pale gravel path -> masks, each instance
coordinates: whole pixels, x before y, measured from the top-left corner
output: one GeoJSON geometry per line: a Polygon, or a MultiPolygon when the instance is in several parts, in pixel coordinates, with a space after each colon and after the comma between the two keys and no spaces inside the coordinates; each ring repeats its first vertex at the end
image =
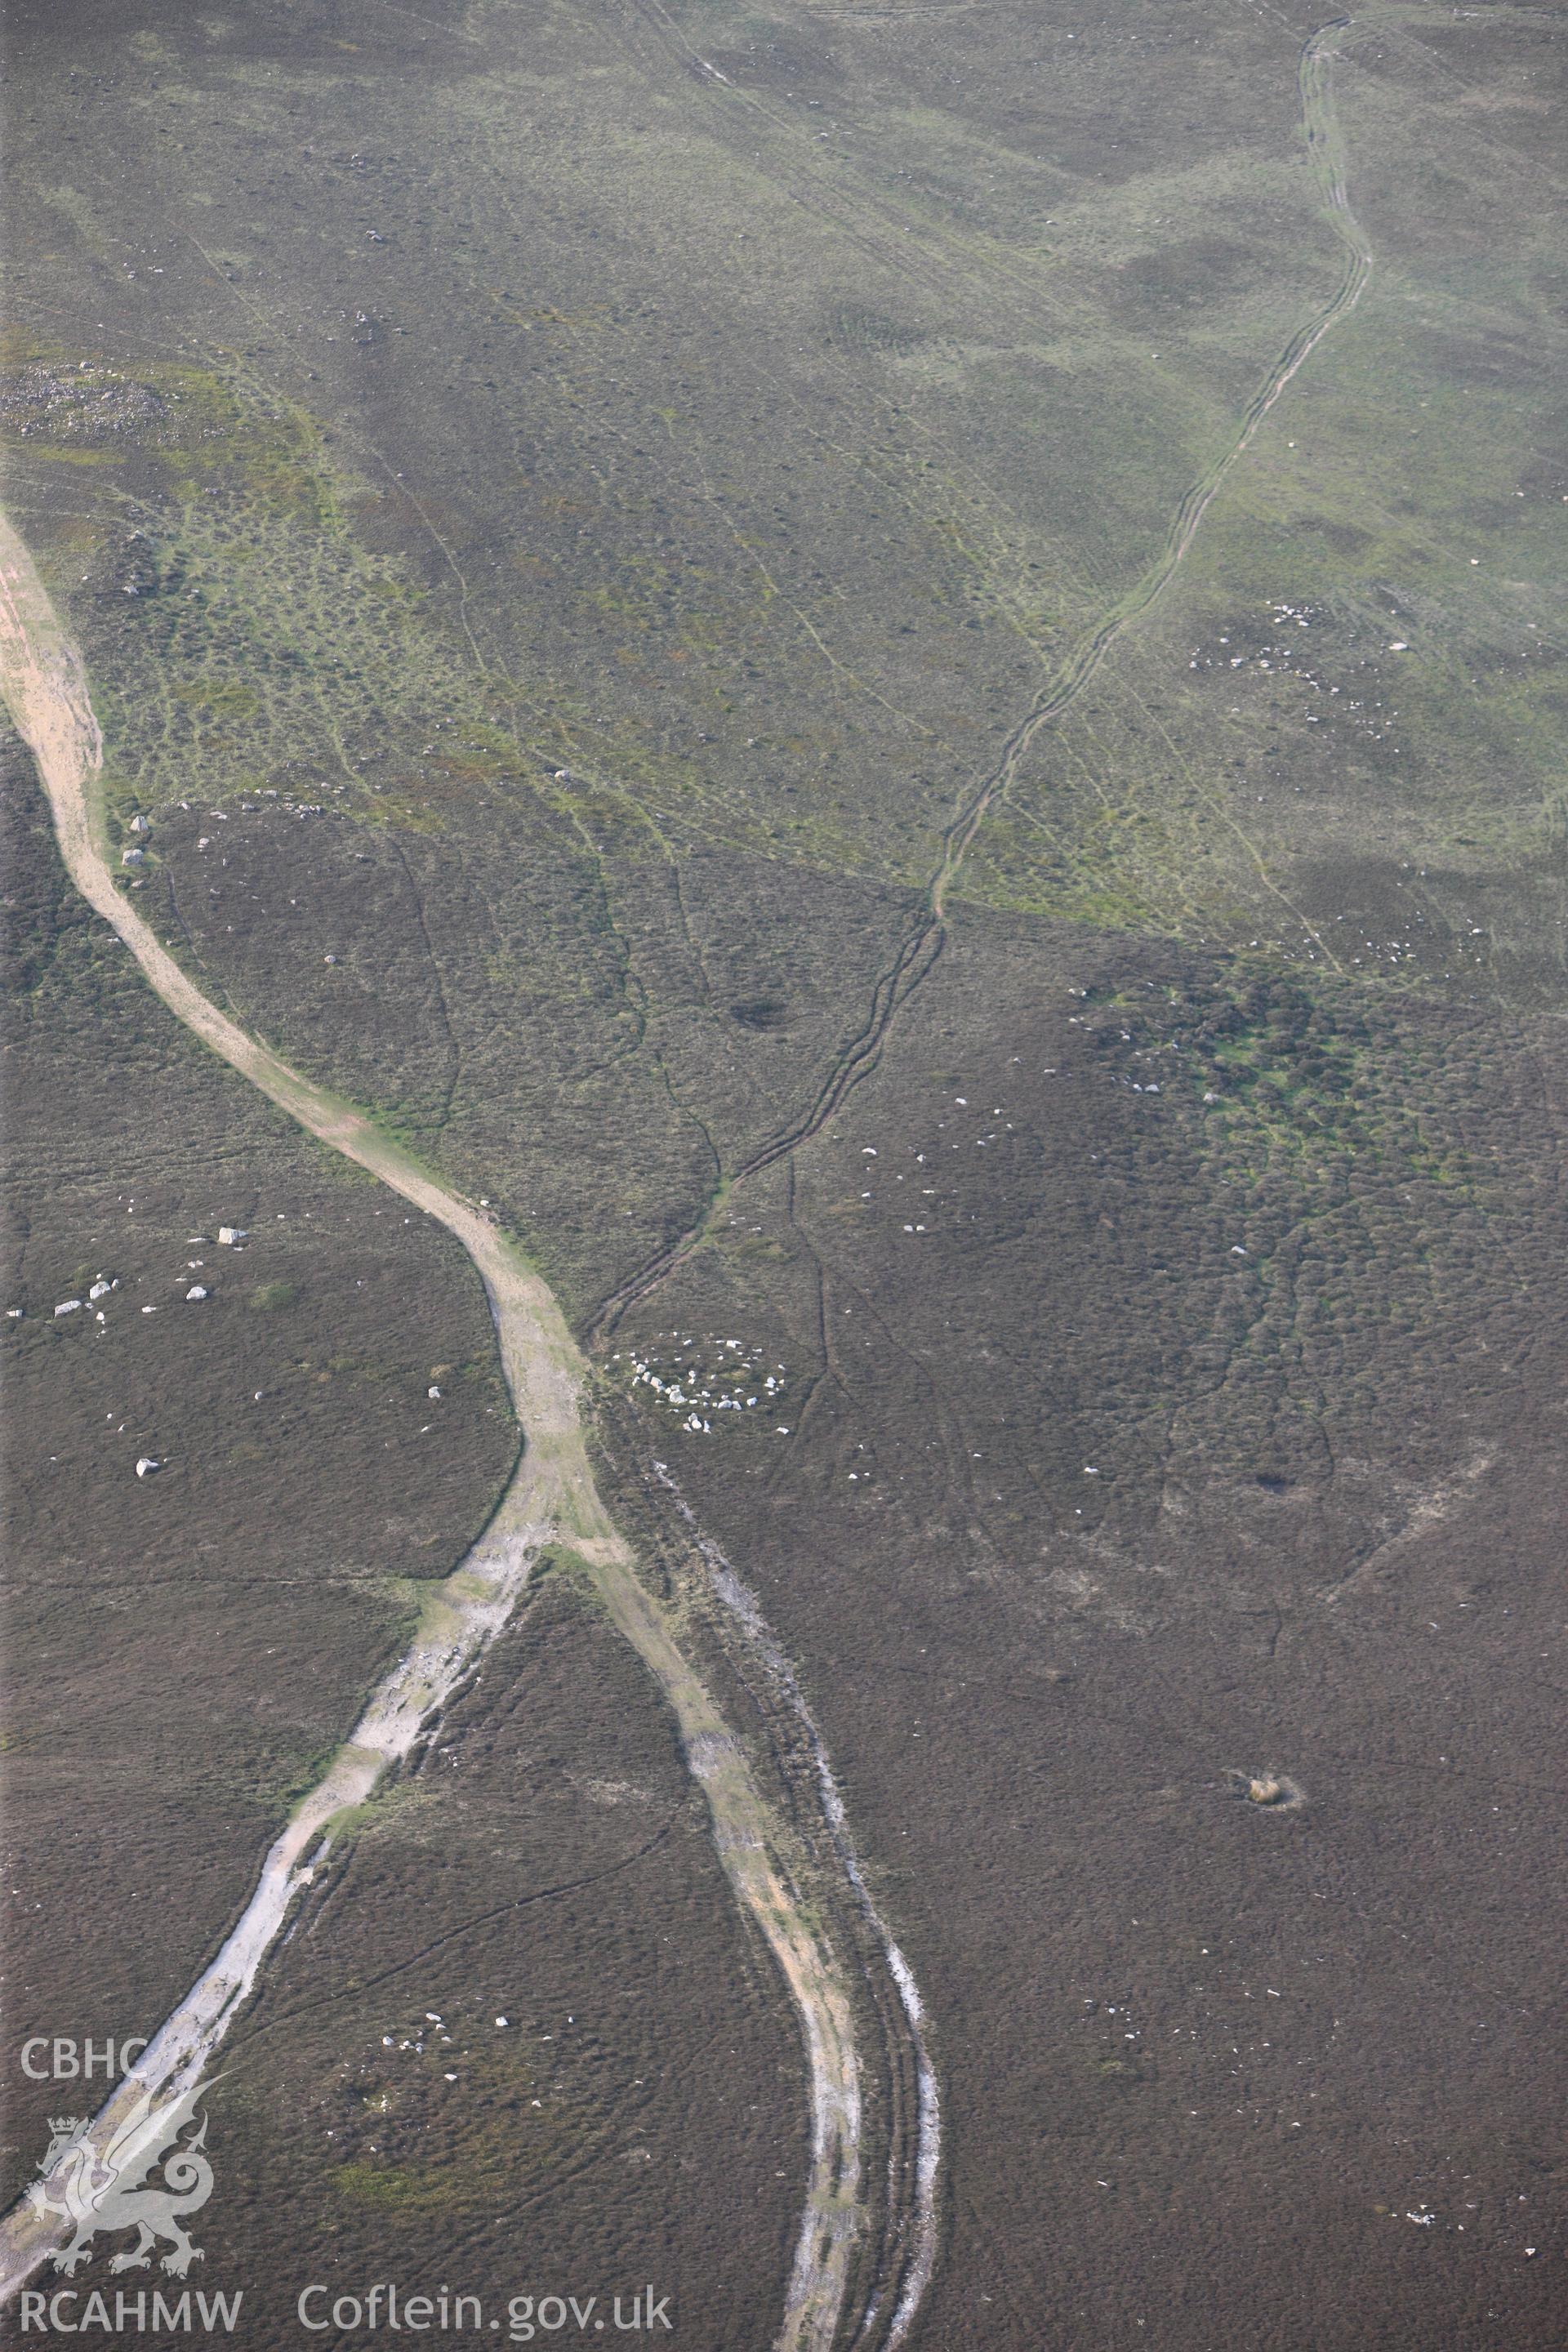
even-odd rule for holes
{"type": "MultiPolygon", "coordinates": [[[[595,1488],[578,1405],[586,1369],[552,1294],[530,1265],[478,1209],[448,1190],[351,1105],[311,1083],[213,1005],[170,955],[115,880],[98,791],[103,747],[80,657],[63,628],[25,543],[0,514],[0,691],[37,762],[65,865],[79,891],[119,935],[165,1005],[210,1048],[317,1138],[352,1159],[454,1234],[479,1270],[493,1313],[505,1375],[526,1442],[520,1464],[486,1532],[426,1603],[412,1648],[373,1694],[352,1735],[267,1854],[255,1891],[223,1948],[95,2118],[94,2133],[104,2145],[142,2085],[175,2095],[201,2076],[252,1988],[333,1815],[363,1801],[508,1621],[542,1546],[562,1540],[584,1562],[614,1622],[644,1661],[674,1710],[688,1761],[709,1802],[718,1853],[734,1895],[763,1934],[786,1981],[800,2021],[809,2067],[813,2137],[807,2190],[777,2352],[830,2352],[865,2227],[860,2066],[848,1979],[826,1934],[811,1926],[786,1858],[790,1844],[739,1743],[680,1648],[669,1614],[647,1590],[595,1488]]],[[[61,2232],[24,2201],[0,2221],[0,2295],[13,2292],[58,2244],[61,2232]]]]}

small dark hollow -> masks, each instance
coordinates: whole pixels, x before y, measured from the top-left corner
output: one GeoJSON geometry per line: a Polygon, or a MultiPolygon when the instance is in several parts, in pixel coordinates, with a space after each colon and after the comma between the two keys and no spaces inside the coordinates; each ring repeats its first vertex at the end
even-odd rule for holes
{"type": "Polygon", "coordinates": [[[766,998],[760,998],[732,1004],[730,1008],[731,1017],[742,1027],[757,1032],[777,1032],[787,1028],[789,1021],[789,1008],[783,1001],[766,998]]]}

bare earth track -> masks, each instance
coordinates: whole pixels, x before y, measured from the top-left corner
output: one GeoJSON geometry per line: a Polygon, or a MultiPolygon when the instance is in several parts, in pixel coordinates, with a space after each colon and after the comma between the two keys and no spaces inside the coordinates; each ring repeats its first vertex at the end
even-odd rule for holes
{"type": "MultiPolygon", "coordinates": [[[[26,545],[0,517],[0,690],[39,768],[63,859],[76,887],[125,943],[161,999],[205,1044],[321,1140],[358,1163],[457,1236],[480,1273],[492,1310],[506,1379],[526,1441],[519,1464],[483,1536],[427,1601],[412,1647],[370,1698],[352,1734],[268,1853],[250,1900],[219,1951],[94,2120],[94,2137],[105,2147],[143,2092],[176,2099],[198,2081],[247,2000],[334,1817],[364,1801],[388,1767],[403,1758],[515,1609],[542,1549],[562,1543],[585,1565],[615,1623],[650,1670],[674,1712],[687,1759],[710,1804],[718,1853],[737,1900],[765,1937],[801,2019],[810,2080],[812,2145],[807,2193],[778,2342],[780,2352],[828,2352],[846,2330],[860,2336],[869,2315],[847,2308],[865,2236],[862,2071],[850,1978],[826,1934],[810,1925],[781,1825],[734,1737],[680,1647],[668,1612],[647,1591],[595,1486],[579,1407],[585,1368],[552,1292],[480,1210],[449,1192],[351,1105],[313,1085],[216,1009],[168,954],[113,879],[95,785],[102,745],[79,655],[66,635],[26,545]]],[[[931,2269],[938,2113],[933,2095],[921,2107],[919,2160],[894,2169],[920,2207],[889,2344],[900,2340],[931,2269]]],[[[21,2202],[0,2223],[0,2293],[13,2292],[58,2244],[62,2231],[35,2205],[21,2202]]],[[[907,1965],[883,1935],[883,1958],[907,2014],[919,2014],[907,1965]]],[[[838,1811],[829,1840],[863,1912],[866,1897],[838,1811]]],[[[823,1761],[823,1791],[838,1803],[823,1761]]]]}

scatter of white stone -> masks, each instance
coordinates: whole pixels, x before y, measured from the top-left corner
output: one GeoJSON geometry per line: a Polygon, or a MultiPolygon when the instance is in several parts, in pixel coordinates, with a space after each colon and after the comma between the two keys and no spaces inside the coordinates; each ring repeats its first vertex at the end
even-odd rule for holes
{"type": "Polygon", "coordinates": [[[660,1353],[616,1352],[610,1360],[629,1365],[628,1389],[647,1388],[671,1412],[679,1415],[682,1431],[690,1435],[713,1433],[712,1415],[721,1412],[741,1413],[781,1398],[787,1381],[787,1368],[781,1364],[764,1371],[762,1349],[738,1339],[710,1340],[704,1344],[678,1333],[658,1336],[678,1353],[678,1360],[662,1370],[668,1360],[660,1353]]]}
{"type": "Polygon", "coordinates": [[[57,1318],[79,1311],[83,1303],[80,1299],[73,1299],[58,1303],[53,1311],[57,1318]]]}

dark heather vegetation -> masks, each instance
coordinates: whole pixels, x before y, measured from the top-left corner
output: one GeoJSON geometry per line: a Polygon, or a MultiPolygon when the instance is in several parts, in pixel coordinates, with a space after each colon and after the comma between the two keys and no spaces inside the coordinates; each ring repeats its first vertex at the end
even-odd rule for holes
{"type": "MultiPolygon", "coordinates": [[[[1557,1709],[1568,1283],[1561,1246],[1568,728],[1560,20],[1546,8],[1382,6],[1332,30],[1300,7],[860,6],[266,0],[231,9],[18,0],[12,13],[5,501],[88,661],[124,886],[212,1001],[354,1102],[516,1235],[584,1339],[605,1498],[819,1863],[803,1733],[726,1617],[723,1563],[756,1594],[832,1757],[868,1880],[926,1999],[946,2118],[938,2271],[911,2345],[1557,2352],[1564,2333],[1557,1709]]],[[[25,753],[5,764],[12,1010],[9,1443],[13,2186],[31,2173],[63,2092],[19,2073],[27,2033],[148,2031],[217,1947],[279,1823],[490,1509],[517,1447],[479,1282],[454,1243],[300,1134],[184,1035],[63,880],[25,753]]],[[[737,1915],[658,1695],[562,1554],[426,1748],[348,1830],[237,2031],[213,2109],[206,2284],[246,2284],[259,2343],[293,2343],[299,2286],[671,2292],[680,2345],[762,2352],[776,2336],[806,2157],[799,2030],[765,1949],[737,1915]]],[[[873,2172],[905,2093],[877,2058],[865,2082],[873,2172]]],[[[859,1931],[826,1864],[807,1894],[841,1943],[859,1931]]]]}

